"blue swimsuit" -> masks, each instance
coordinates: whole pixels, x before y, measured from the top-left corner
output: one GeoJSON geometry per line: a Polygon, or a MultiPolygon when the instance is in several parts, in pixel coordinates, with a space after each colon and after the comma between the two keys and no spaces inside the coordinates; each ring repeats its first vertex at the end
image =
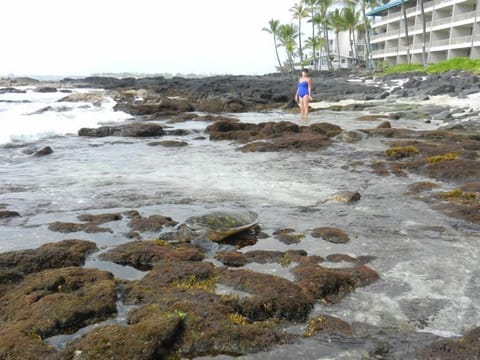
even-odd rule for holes
{"type": "Polygon", "coordinates": [[[298,95],[301,99],[302,98],[307,95],[309,95],[308,87],[308,83],[307,81],[303,81],[298,83],[298,95]]]}

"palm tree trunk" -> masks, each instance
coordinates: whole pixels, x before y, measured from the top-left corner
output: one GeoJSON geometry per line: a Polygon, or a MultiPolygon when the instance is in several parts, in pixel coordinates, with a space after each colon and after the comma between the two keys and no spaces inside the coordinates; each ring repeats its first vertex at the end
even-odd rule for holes
{"type": "Polygon", "coordinates": [[[298,20],[298,24],[299,34],[298,32],[299,38],[299,50],[300,56],[301,68],[303,68],[303,55],[302,46],[301,29],[301,18],[299,15],[298,20]]]}
{"type": "Polygon", "coordinates": [[[284,71],[283,66],[282,66],[278,51],[278,47],[275,33],[274,36],[274,41],[276,56],[279,66],[279,70],[283,73],[284,71]]]}
{"type": "Polygon", "coordinates": [[[410,44],[408,30],[408,24],[407,20],[406,11],[404,4],[404,1],[402,1],[401,5],[403,14],[405,31],[406,42],[407,52],[407,64],[410,64],[410,44]]]}
{"type": "Polygon", "coordinates": [[[424,1],[422,0],[420,0],[421,13],[422,21],[423,37],[422,40],[422,63],[425,68],[427,66],[426,51],[425,47],[426,39],[426,25],[424,9],[424,1]]]}
{"type": "Polygon", "coordinates": [[[352,70],[352,72],[355,72],[355,66],[356,58],[354,50],[354,46],[355,42],[354,38],[355,38],[353,33],[351,27],[349,30],[349,36],[351,52],[352,70]],[[353,38],[352,35],[352,33],[353,34],[353,38]]]}
{"type": "Polygon", "coordinates": [[[365,47],[366,51],[366,55],[367,69],[372,70],[374,70],[373,62],[371,51],[370,35],[369,30],[368,21],[366,15],[365,7],[362,7],[362,15],[364,20],[365,34],[365,39],[366,45],[365,47]]]}
{"type": "Polygon", "coordinates": [[[336,43],[337,47],[338,63],[338,69],[340,69],[341,59],[340,53],[339,38],[339,33],[340,32],[336,31],[336,43]]]}
{"type": "Polygon", "coordinates": [[[316,45],[315,38],[315,24],[313,20],[314,18],[314,10],[312,6],[311,18],[312,26],[312,42],[313,46],[312,47],[313,55],[313,59],[315,70],[316,68],[316,48],[315,43],[316,45]]]}
{"type": "Polygon", "coordinates": [[[326,55],[328,70],[332,72],[333,68],[330,57],[330,51],[328,33],[328,27],[326,19],[324,21],[324,33],[325,43],[326,55]]]}

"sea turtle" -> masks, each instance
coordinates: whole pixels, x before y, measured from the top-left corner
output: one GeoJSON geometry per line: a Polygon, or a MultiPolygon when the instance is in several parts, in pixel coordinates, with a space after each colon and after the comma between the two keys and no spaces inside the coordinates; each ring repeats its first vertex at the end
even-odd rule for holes
{"type": "Polygon", "coordinates": [[[255,212],[243,209],[219,209],[210,211],[200,215],[197,215],[187,218],[183,224],[179,225],[175,231],[161,234],[160,238],[167,240],[174,240],[182,242],[194,240],[207,240],[215,242],[220,242],[224,239],[241,232],[254,227],[258,222],[258,217],[255,212]]]}

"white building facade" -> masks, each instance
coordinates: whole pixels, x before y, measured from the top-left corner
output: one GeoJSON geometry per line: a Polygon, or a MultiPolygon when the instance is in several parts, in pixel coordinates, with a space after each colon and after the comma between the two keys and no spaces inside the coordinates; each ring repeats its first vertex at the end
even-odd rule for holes
{"type": "MultiPolygon", "coordinates": [[[[424,5],[424,12],[426,27],[425,40],[426,63],[434,63],[456,57],[480,58],[480,0],[425,0],[424,5]]],[[[374,61],[384,62],[391,65],[408,63],[407,53],[410,53],[410,63],[422,63],[422,49],[424,45],[423,36],[423,22],[419,0],[394,0],[387,4],[374,9],[367,14],[372,17],[372,33],[371,37],[372,55],[374,61]],[[408,29],[406,31],[403,13],[401,9],[402,1],[406,10],[407,24],[408,29]]]]}

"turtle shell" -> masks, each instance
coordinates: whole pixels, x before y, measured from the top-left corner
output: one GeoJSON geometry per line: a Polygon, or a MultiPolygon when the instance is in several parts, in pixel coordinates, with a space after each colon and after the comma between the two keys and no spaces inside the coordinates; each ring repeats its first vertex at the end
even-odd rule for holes
{"type": "Polygon", "coordinates": [[[202,215],[193,216],[185,220],[185,224],[195,231],[205,231],[209,240],[217,242],[222,240],[228,237],[248,229],[254,226],[258,223],[258,217],[256,213],[252,211],[240,209],[232,209],[228,210],[217,210],[211,211],[202,215]]]}

